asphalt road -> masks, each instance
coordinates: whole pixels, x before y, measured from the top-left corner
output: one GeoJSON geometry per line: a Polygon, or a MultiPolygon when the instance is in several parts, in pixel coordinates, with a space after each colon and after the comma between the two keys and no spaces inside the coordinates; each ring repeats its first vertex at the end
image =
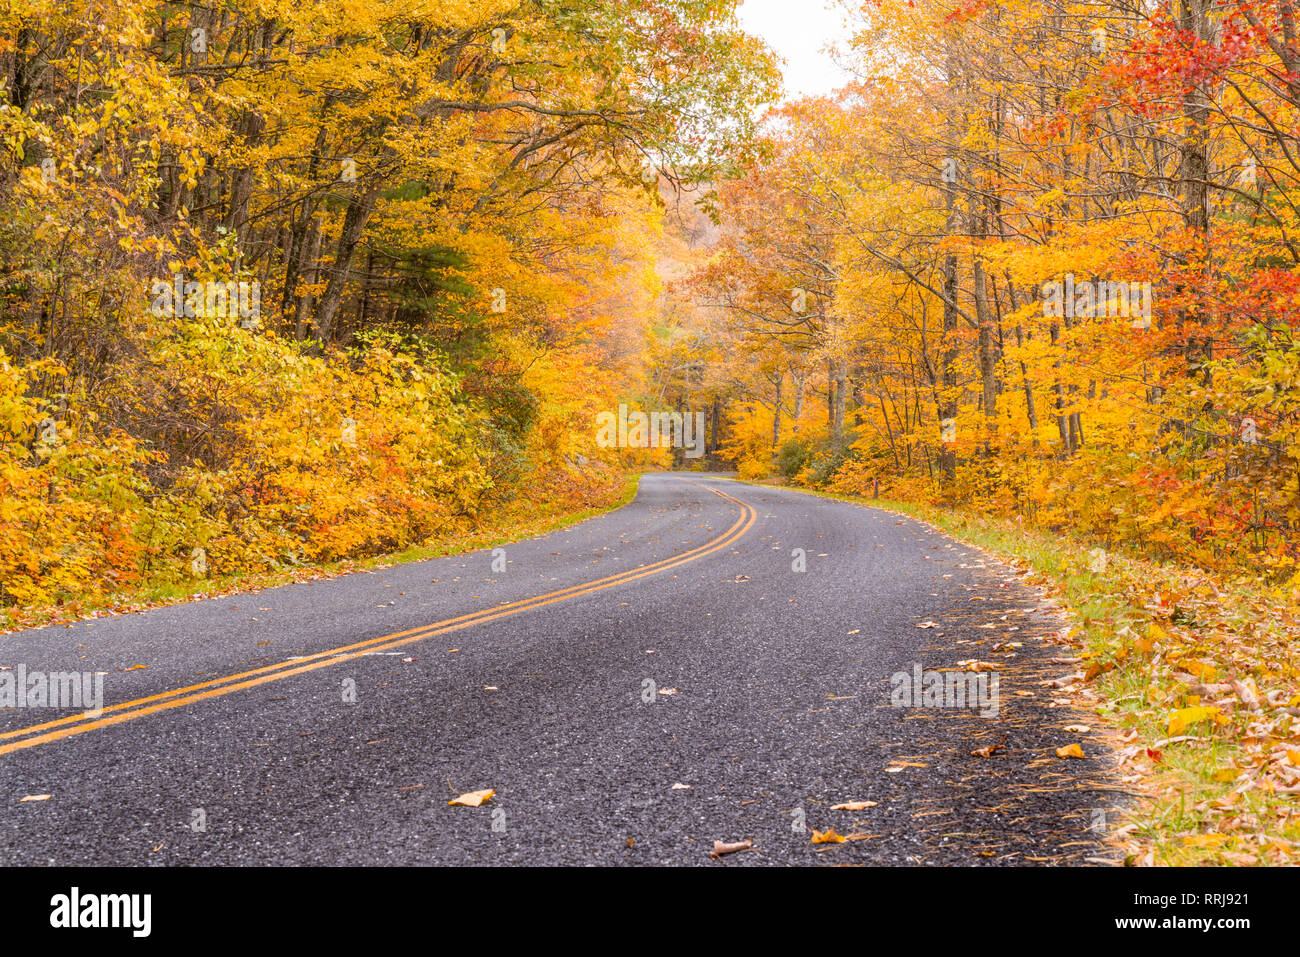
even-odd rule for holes
{"type": "Polygon", "coordinates": [[[1043,683],[1073,669],[1050,660],[1064,651],[1039,639],[1063,626],[1049,603],[985,554],[892,513],[786,491],[699,476],[651,475],[629,506],[562,531],[505,547],[505,571],[488,551],[0,637],[0,666],[36,672],[104,672],[105,712],[97,718],[43,707],[0,711],[0,862],[6,865],[383,864],[604,864],[744,866],[763,864],[1077,864],[1108,855],[1095,828],[1119,801],[1104,740],[1065,727],[1096,721],[1067,707],[1043,683]],[[999,680],[997,715],[964,706],[894,706],[895,674],[956,669],[969,659],[995,663],[999,680]],[[496,795],[481,807],[450,806],[456,794],[491,788],[496,795]],[[753,847],[710,863],[712,843],[748,840],[753,847]],[[1059,760],[1056,747],[1082,742],[1086,760],[1059,760]],[[811,832],[829,828],[853,840],[814,845],[811,832]],[[830,809],[845,802],[875,802],[859,811],[830,809]],[[970,752],[1001,744],[991,758],[970,752]]]}

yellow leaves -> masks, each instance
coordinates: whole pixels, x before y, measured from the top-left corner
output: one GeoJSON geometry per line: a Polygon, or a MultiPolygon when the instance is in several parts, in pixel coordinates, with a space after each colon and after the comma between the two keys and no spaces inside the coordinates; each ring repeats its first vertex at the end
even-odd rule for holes
{"type": "Polygon", "coordinates": [[[1056,753],[1057,757],[1063,759],[1083,759],[1087,757],[1078,743],[1073,743],[1069,745],[1057,748],[1056,753]]]}
{"type": "Polygon", "coordinates": [[[1181,841],[1185,846],[1199,848],[1215,848],[1220,847],[1232,839],[1229,835],[1218,833],[1209,833],[1186,836],[1181,841]]]}
{"type": "Polygon", "coordinates": [[[450,805],[455,806],[478,807],[482,805],[493,797],[495,793],[495,789],[485,789],[462,794],[447,803],[450,805]]]}
{"type": "Polygon", "coordinates": [[[1168,716],[1167,733],[1171,737],[1183,734],[1192,725],[1211,719],[1218,719],[1222,710],[1216,706],[1195,706],[1175,711],[1168,716]]]}
{"type": "Polygon", "coordinates": [[[1208,684],[1214,682],[1217,672],[1216,666],[1197,660],[1185,660],[1180,662],[1181,669],[1201,679],[1202,682],[1208,684]]]}
{"type": "Polygon", "coordinates": [[[847,802],[831,806],[830,810],[839,810],[858,811],[877,806],[877,802],[863,800],[865,801],[855,801],[847,802]]]}

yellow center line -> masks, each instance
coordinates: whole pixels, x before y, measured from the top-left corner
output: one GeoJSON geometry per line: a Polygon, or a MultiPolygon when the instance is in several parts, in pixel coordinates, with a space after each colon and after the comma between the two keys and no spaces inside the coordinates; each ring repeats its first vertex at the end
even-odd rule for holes
{"type": "Polygon", "coordinates": [[[382,651],[617,586],[674,568],[718,551],[741,538],[757,520],[757,512],[743,501],[715,489],[708,490],[740,507],[741,513],[734,524],[718,538],[685,553],[608,577],[412,629],[331,649],[300,658],[214,679],[107,707],[93,717],[83,713],[0,734],[0,740],[22,738],[0,746],[2,755],[174,708],[279,680],[382,651]]]}
{"type": "MultiPolygon", "coordinates": [[[[737,530],[745,518],[743,510],[741,517],[718,539],[679,555],[590,582],[481,610],[437,623],[362,641],[235,674],[212,679],[189,686],[126,702],[105,708],[102,713],[111,713],[229,682],[277,671],[300,667],[306,662],[335,656],[357,649],[375,650],[374,646],[399,638],[410,636],[429,637],[437,630],[463,622],[471,624],[487,616],[500,617],[497,613],[510,610],[525,610],[547,599],[572,597],[580,591],[585,595],[593,586],[608,583],[618,584],[629,576],[641,572],[659,571],[668,565],[695,558],[714,550],[714,545],[737,530]]],[[[0,734],[0,740],[21,737],[34,732],[87,720],[83,713],[0,734]]],[[[746,504],[724,493],[709,490],[748,509],[746,504]]]]}

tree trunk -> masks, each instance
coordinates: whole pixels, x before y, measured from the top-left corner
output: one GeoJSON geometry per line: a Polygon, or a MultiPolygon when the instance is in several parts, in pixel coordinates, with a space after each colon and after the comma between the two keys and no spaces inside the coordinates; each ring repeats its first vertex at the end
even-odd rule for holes
{"type": "Polygon", "coordinates": [[[328,344],[333,333],[334,321],[341,305],[354,254],[379,192],[378,184],[373,184],[362,195],[354,195],[350,200],[337,246],[330,279],[322,299],[316,322],[317,333],[322,343],[328,344]]]}

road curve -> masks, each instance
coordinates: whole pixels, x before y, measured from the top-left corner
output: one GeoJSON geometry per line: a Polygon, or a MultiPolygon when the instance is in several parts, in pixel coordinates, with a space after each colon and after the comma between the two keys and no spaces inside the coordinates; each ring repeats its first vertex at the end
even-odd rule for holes
{"type": "Polygon", "coordinates": [[[0,637],[0,666],[28,673],[104,672],[103,714],[24,707],[0,712],[0,862],[6,865],[397,864],[709,864],[714,841],[754,843],[716,864],[1057,864],[1109,857],[1096,834],[1120,800],[1104,740],[1065,728],[1090,721],[1054,698],[1045,682],[1071,670],[1040,637],[1062,627],[1049,603],[987,555],[891,512],[708,476],[646,475],[634,503],[560,532],[487,551],[0,637]],[[917,707],[893,699],[901,674],[954,671],[970,660],[992,663],[999,678],[997,708],[917,707]],[[449,806],[455,794],[491,787],[496,795],[482,807],[449,806]],[[1056,747],[1081,742],[1084,760],[1059,760],[1056,747]],[[814,844],[812,834],[831,828],[851,841],[814,844]],[[873,802],[859,810],[831,810],[845,802],[873,802]]]}

